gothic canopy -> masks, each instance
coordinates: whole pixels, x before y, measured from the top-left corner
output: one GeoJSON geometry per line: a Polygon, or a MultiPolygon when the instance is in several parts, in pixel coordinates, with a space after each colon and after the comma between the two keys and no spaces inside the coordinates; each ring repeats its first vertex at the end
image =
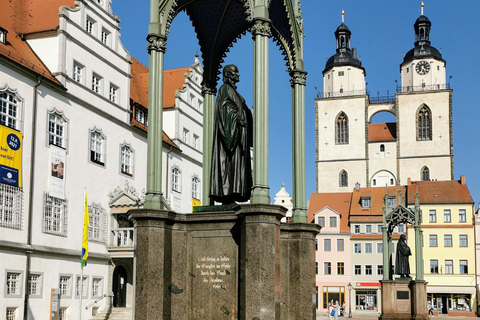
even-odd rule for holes
{"type": "Polygon", "coordinates": [[[303,22],[300,9],[302,9],[299,0],[171,0],[151,0],[151,14],[158,9],[158,17],[150,17],[159,22],[150,24],[149,33],[167,37],[170,25],[177,14],[182,11],[186,12],[190,19],[195,30],[199,43],[204,65],[204,83],[215,86],[219,78],[220,68],[229,49],[241,36],[246,34],[256,20],[270,21],[272,35],[282,51],[289,71],[298,70],[303,70],[303,22]]]}

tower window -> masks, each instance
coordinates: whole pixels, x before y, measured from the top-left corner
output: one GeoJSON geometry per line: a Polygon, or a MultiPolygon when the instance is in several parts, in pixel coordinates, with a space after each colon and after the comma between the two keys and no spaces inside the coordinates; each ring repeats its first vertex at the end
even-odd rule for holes
{"type": "Polygon", "coordinates": [[[380,152],[385,152],[385,146],[386,145],[382,144],[380,146],[380,152]]]}
{"type": "Polygon", "coordinates": [[[432,118],[430,109],[425,105],[418,110],[417,115],[417,141],[431,141],[432,139],[432,118]]]}
{"type": "Polygon", "coordinates": [[[429,168],[426,166],[424,166],[421,171],[421,180],[424,181],[429,181],[430,179],[429,168]]]}
{"type": "Polygon", "coordinates": [[[348,187],[348,173],[344,170],[342,170],[339,175],[339,186],[342,187],[348,187]]]}
{"type": "Polygon", "coordinates": [[[348,118],[347,115],[343,112],[341,112],[338,116],[336,120],[336,144],[349,144],[348,118]]]}
{"type": "Polygon", "coordinates": [[[338,74],[338,76],[344,76],[344,71],[339,71],[338,74]]]}

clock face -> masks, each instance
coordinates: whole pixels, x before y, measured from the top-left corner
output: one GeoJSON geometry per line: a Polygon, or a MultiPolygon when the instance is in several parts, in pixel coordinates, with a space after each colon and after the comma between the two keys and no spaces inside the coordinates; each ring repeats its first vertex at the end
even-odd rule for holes
{"type": "Polygon", "coordinates": [[[423,75],[424,75],[429,72],[430,68],[430,64],[426,61],[419,61],[421,62],[417,63],[415,69],[418,74],[423,75]]]}

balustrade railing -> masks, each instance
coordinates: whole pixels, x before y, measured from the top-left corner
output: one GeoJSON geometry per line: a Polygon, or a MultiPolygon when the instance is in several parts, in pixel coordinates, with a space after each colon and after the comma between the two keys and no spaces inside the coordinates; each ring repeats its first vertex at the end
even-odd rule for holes
{"type": "Polygon", "coordinates": [[[317,98],[330,98],[341,97],[358,96],[365,95],[367,94],[366,90],[354,90],[352,91],[347,91],[339,92],[341,91],[335,92],[317,92],[317,98]]]}
{"type": "Polygon", "coordinates": [[[450,89],[450,85],[451,84],[448,83],[444,84],[435,84],[431,85],[411,86],[407,86],[402,87],[397,85],[396,92],[400,93],[417,92],[428,91],[432,91],[450,89]]]}
{"type": "Polygon", "coordinates": [[[112,229],[112,235],[113,233],[111,246],[116,247],[133,247],[134,245],[133,238],[134,240],[134,228],[119,228],[117,229],[112,229]]]}

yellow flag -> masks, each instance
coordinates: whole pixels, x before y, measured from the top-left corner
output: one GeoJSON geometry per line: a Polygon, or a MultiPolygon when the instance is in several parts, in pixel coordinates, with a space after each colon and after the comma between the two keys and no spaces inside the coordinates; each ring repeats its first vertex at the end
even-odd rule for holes
{"type": "Polygon", "coordinates": [[[87,265],[88,251],[88,233],[89,221],[88,204],[87,199],[87,195],[85,192],[84,218],[83,231],[82,251],[81,260],[81,266],[82,268],[87,265]]]}

